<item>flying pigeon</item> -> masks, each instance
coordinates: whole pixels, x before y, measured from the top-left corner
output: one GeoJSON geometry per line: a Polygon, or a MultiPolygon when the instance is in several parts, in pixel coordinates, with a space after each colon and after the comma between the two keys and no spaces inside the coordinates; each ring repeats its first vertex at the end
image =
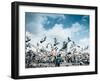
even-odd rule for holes
{"type": "Polygon", "coordinates": [[[29,42],[31,39],[29,37],[25,37],[28,39],[24,42],[29,42]]]}
{"type": "Polygon", "coordinates": [[[58,45],[59,43],[59,41],[58,43],[56,38],[54,38],[54,46],[58,45]]]}
{"type": "Polygon", "coordinates": [[[46,37],[47,39],[46,35],[43,39],[41,39],[40,43],[44,43],[42,42],[46,41],[46,37]]]}
{"type": "Polygon", "coordinates": [[[63,45],[62,49],[66,49],[67,47],[67,45],[68,43],[64,41],[63,44],[63,45]]]}
{"type": "Polygon", "coordinates": [[[68,42],[72,41],[71,40],[68,36],[68,42]]]}

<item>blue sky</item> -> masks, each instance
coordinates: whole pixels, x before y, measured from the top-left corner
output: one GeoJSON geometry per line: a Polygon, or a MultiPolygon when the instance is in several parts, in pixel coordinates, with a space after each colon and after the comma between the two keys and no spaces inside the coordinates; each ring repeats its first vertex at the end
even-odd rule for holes
{"type": "Polygon", "coordinates": [[[76,14],[78,15],[70,14],[63,14],[47,13],[40,13],[26,12],[25,15],[25,22],[26,32],[30,33],[35,40],[35,37],[38,42],[39,38],[36,38],[40,36],[41,37],[45,35],[49,38],[57,37],[59,40],[60,42],[62,38],[63,41],[67,39],[67,37],[69,37],[73,40],[77,42],[79,42],[83,40],[86,40],[82,42],[87,42],[87,45],[88,43],[87,41],[89,40],[89,17],[88,15],[84,15],[76,14]]]}
{"type": "Polygon", "coordinates": [[[46,22],[43,24],[45,29],[49,29],[52,28],[55,24],[63,24],[64,25],[64,27],[71,27],[72,24],[76,22],[79,22],[80,24],[85,25],[86,28],[89,29],[89,16],[87,15],[60,14],[60,15],[64,15],[65,18],[61,18],[61,17],[59,17],[59,14],[51,14],[51,13],[32,13],[32,12],[26,12],[25,18],[26,18],[26,24],[36,20],[35,20],[37,18],[38,15],[40,15],[45,17],[46,14],[46,17],[47,17],[47,21],[50,21],[50,23],[46,22]],[[58,17],[55,18],[51,17],[52,15],[55,15],[58,16],[58,17]],[[49,14],[49,15],[48,14],[49,14]],[[51,15],[51,16],[50,15],[51,15]]]}

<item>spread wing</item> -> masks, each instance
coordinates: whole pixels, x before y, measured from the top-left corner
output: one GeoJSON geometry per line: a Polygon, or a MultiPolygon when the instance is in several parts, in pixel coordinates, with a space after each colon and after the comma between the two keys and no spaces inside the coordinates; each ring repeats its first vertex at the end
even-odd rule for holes
{"type": "Polygon", "coordinates": [[[41,39],[40,43],[41,43],[45,42],[47,37],[46,36],[42,39],[41,39]]]}

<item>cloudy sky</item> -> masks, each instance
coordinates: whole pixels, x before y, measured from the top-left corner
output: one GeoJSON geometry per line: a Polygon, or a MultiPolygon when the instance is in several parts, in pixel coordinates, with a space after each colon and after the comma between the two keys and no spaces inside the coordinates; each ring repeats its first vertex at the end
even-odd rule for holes
{"type": "Polygon", "coordinates": [[[89,16],[87,15],[82,15],[76,14],[78,15],[67,14],[63,14],[47,13],[40,13],[26,12],[25,15],[25,23],[26,31],[26,35],[30,36],[31,40],[32,38],[31,43],[35,45],[36,45],[36,43],[40,41],[44,36],[47,36],[47,39],[45,43],[49,42],[52,43],[55,41],[52,39],[56,37],[59,42],[67,41],[68,36],[69,37],[78,44],[82,46],[85,46],[89,44],[89,16]]]}

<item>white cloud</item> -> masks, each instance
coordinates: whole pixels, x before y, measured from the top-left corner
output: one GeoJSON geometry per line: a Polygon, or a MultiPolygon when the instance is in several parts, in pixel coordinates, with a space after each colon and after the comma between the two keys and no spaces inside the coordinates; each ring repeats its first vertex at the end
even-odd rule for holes
{"type": "Polygon", "coordinates": [[[30,22],[31,23],[26,24],[26,30],[36,35],[45,30],[43,26],[43,23],[46,22],[47,18],[39,15],[38,16],[36,15],[35,14],[36,18],[33,18],[35,19],[30,22]]]}
{"type": "Polygon", "coordinates": [[[45,23],[50,23],[50,21],[48,21],[48,17],[54,18],[53,19],[59,18],[59,19],[65,19],[65,16],[60,14],[59,15],[56,15],[56,14],[54,15],[54,14],[46,14],[44,15],[44,14],[35,14],[35,16],[33,19],[30,23],[26,24],[26,30],[31,32],[31,33],[33,33],[33,34],[38,34],[40,32],[44,31],[44,27],[43,27],[43,24],[45,24],[45,23]],[[47,21],[48,21],[48,22],[47,21]]]}
{"type": "Polygon", "coordinates": [[[58,44],[59,50],[62,46],[63,41],[67,41],[67,37],[69,37],[73,38],[73,35],[74,37],[77,33],[78,32],[81,30],[81,25],[78,23],[76,23],[71,26],[73,27],[65,28],[63,26],[63,24],[55,24],[53,28],[48,30],[45,30],[42,25],[40,26],[38,26],[37,30],[34,26],[34,29],[37,33],[38,31],[38,34],[34,34],[29,32],[28,31],[26,35],[29,35],[30,36],[32,40],[31,41],[32,44],[36,45],[38,41],[38,43],[39,43],[41,39],[45,36],[47,36],[47,37],[46,41],[41,45],[46,46],[48,42],[49,43],[53,43],[52,44],[54,43],[54,39],[52,39],[56,37],[58,41],[59,42],[60,42],[59,46],[58,44]]]}
{"type": "Polygon", "coordinates": [[[83,22],[86,22],[88,17],[89,16],[83,16],[82,19],[83,22]]]}

